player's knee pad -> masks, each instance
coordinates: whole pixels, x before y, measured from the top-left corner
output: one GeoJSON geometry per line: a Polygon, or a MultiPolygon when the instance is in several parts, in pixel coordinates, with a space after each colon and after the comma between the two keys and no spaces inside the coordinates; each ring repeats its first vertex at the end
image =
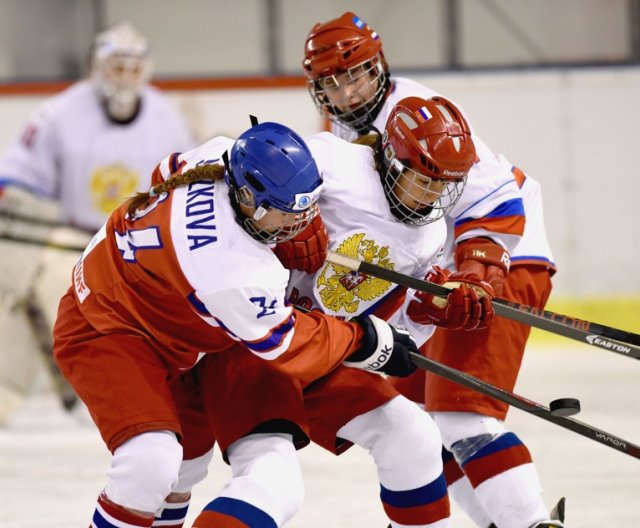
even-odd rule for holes
{"type": "Polygon", "coordinates": [[[456,460],[460,458],[456,450],[455,445],[464,440],[478,437],[486,438],[490,443],[491,439],[504,433],[506,429],[503,422],[491,417],[476,413],[460,412],[433,412],[432,415],[436,424],[439,429],[442,436],[442,442],[446,449],[452,452],[456,455],[456,460]]]}
{"type": "Polygon", "coordinates": [[[185,493],[190,492],[193,487],[207,476],[208,472],[208,467],[212,459],[214,450],[213,448],[201,456],[196,458],[182,461],[179,471],[178,482],[173,488],[173,492],[178,493],[185,493]]]}
{"type": "Polygon", "coordinates": [[[290,434],[254,434],[241,439],[231,444],[227,451],[232,470],[232,478],[219,495],[247,502],[267,513],[276,522],[277,526],[282,526],[292,518],[301,507],[304,497],[304,486],[295,448],[290,434]]]}
{"type": "Polygon", "coordinates": [[[438,477],[442,472],[441,449],[441,438],[438,430],[430,416],[407,398],[399,396],[381,406],[353,419],[338,431],[338,436],[347,439],[368,450],[374,458],[381,483],[394,489],[407,489],[402,487],[409,485],[421,485],[438,477]],[[407,457],[406,453],[411,453],[411,457],[407,457]]]}
{"type": "Polygon", "coordinates": [[[159,509],[176,484],[182,459],[182,447],[173,432],[165,431],[155,431],[141,434],[127,441],[115,450],[107,473],[108,481],[104,491],[108,499],[121,506],[145,512],[154,512],[159,509]]]}

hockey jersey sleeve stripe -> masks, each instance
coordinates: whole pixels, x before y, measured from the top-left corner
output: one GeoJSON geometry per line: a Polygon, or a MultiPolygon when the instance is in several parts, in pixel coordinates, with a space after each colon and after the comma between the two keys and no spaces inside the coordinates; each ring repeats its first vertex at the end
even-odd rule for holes
{"type": "Polygon", "coordinates": [[[191,292],[187,297],[187,299],[194,308],[198,313],[199,315],[207,317],[211,317],[211,313],[207,310],[206,306],[197,296],[195,292],[191,292]]]}
{"type": "MultiPolygon", "coordinates": [[[[525,215],[523,202],[521,198],[513,198],[515,199],[508,200],[500,204],[487,214],[483,215],[480,219],[485,218],[493,218],[513,216],[520,216],[524,217],[525,215]]],[[[464,223],[473,221],[478,219],[472,217],[466,217],[456,221],[454,225],[458,226],[464,223]]]]}
{"type": "Polygon", "coordinates": [[[468,207],[459,213],[456,218],[463,217],[464,214],[473,209],[480,204],[485,201],[493,197],[496,193],[508,191],[503,188],[506,186],[515,184],[515,179],[510,179],[496,188],[492,191],[468,206],[468,207]]]}
{"type": "Polygon", "coordinates": [[[454,225],[455,237],[457,238],[468,231],[481,229],[490,232],[516,235],[520,236],[524,232],[525,220],[523,201],[519,198],[505,202],[501,204],[488,214],[478,218],[473,218],[469,217],[456,221],[454,225]]]}
{"type": "Polygon", "coordinates": [[[518,216],[511,216],[503,218],[484,218],[465,223],[459,226],[455,226],[454,231],[456,240],[458,240],[462,235],[471,231],[475,231],[486,232],[486,234],[477,236],[490,236],[492,233],[520,237],[524,231],[525,221],[524,217],[518,216]]]}
{"type": "Polygon", "coordinates": [[[281,345],[287,337],[287,335],[293,328],[295,321],[295,317],[293,312],[285,321],[275,328],[271,330],[267,336],[257,341],[251,341],[241,340],[245,345],[253,351],[262,354],[273,351],[275,349],[281,346],[281,345]]]}
{"type": "Polygon", "coordinates": [[[557,270],[555,263],[548,259],[542,256],[528,255],[522,255],[518,256],[511,256],[511,265],[541,265],[546,267],[551,270],[555,273],[557,270]]]}

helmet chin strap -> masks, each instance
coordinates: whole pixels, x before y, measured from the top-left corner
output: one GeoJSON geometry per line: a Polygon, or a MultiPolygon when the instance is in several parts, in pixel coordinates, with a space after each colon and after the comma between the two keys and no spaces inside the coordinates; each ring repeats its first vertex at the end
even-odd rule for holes
{"type": "Polygon", "coordinates": [[[267,214],[268,210],[262,205],[260,205],[256,210],[253,215],[253,220],[257,220],[256,221],[261,219],[267,214]]]}

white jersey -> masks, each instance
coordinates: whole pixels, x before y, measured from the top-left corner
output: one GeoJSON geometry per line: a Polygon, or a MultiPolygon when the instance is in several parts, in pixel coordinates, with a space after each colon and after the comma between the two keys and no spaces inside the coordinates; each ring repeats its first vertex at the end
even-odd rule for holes
{"type": "Polygon", "coordinates": [[[172,152],[188,150],[193,147],[193,140],[184,120],[175,106],[154,87],[146,86],[142,94],[140,113],[129,124],[118,124],[109,120],[91,82],[84,80],[76,83],[41,106],[20,137],[10,147],[0,162],[0,186],[15,184],[39,195],[49,197],[60,202],[61,222],[96,231],[121,202],[139,191],[148,191],[151,173],[158,161],[172,152]]]}
{"type": "MultiPolygon", "coordinates": [[[[304,138],[325,180],[318,204],[329,235],[329,248],[334,251],[423,279],[432,265],[436,264],[446,238],[446,224],[441,220],[422,226],[403,224],[393,216],[384,192],[379,173],[374,168],[373,150],[369,146],[354,145],[325,132],[304,138]]],[[[346,318],[373,313],[390,321],[407,327],[420,343],[424,342],[433,330],[432,326],[418,325],[407,318],[402,307],[404,290],[390,282],[349,271],[333,264],[327,263],[313,275],[293,270],[289,288],[289,298],[291,302],[332,315],[346,318]]]]}
{"type": "MultiPolygon", "coordinates": [[[[478,159],[470,171],[464,191],[459,201],[446,217],[448,226],[447,237],[442,266],[455,270],[454,255],[456,244],[473,237],[489,237],[510,252],[512,265],[525,264],[540,264],[555,270],[553,259],[545,233],[539,184],[529,176],[525,177],[502,156],[494,154],[480,138],[472,132],[478,159]]],[[[397,102],[406,97],[415,96],[425,99],[442,95],[427,87],[410,79],[392,77],[390,92],[373,124],[376,129],[383,131],[390,113],[397,102]]],[[[332,133],[350,141],[360,134],[332,122],[332,133]]]]}
{"type": "MultiPolygon", "coordinates": [[[[525,230],[521,240],[511,254],[511,265],[538,265],[546,267],[555,274],[556,268],[552,252],[549,245],[545,230],[541,186],[537,181],[517,168],[513,167],[517,182],[522,192],[526,216],[525,230]]],[[[501,161],[508,166],[512,165],[506,158],[500,156],[501,161]]]]}

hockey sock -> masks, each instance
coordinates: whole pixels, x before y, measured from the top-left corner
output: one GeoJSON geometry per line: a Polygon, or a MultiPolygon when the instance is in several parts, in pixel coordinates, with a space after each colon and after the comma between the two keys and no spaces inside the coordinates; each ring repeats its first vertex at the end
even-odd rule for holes
{"type": "Polygon", "coordinates": [[[98,499],[96,508],[89,528],[147,528],[151,527],[154,520],[152,516],[141,516],[113,503],[101,495],[98,499]]]}
{"type": "Polygon", "coordinates": [[[394,528],[408,526],[424,528],[437,528],[449,526],[450,509],[441,459],[441,438],[435,425],[430,416],[409,400],[400,395],[388,402],[351,420],[338,431],[338,436],[353,442],[367,450],[372,456],[376,465],[381,488],[380,496],[384,509],[394,528]]]}
{"type": "Polygon", "coordinates": [[[185,521],[190,501],[188,500],[181,502],[165,502],[161,514],[156,515],[152,527],[174,528],[182,528],[185,521]]]}
{"type": "MultiPolygon", "coordinates": [[[[527,448],[514,433],[508,432],[496,436],[469,457],[461,460],[461,467],[475,490],[476,495],[487,513],[496,525],[506,528],[521,528],[530,526],[548,517],[542,498],[542,492],[537,473],[527,448]]],[[[456,455],[456,443],[451,448],[456,455]]]]}
{"type": "Polygon", "coordinates": [[[492,522],[476,495],[474,490],[469,481],[451,453],[443,447],[442,454],[444,473],[449,495],[455,502],[475,524],[480,528],[486,528],[490,526],[492,522]]]}
{"type": "Polygon", "coordinates": [[[244,501],[225,497],[218,497],[207,505],[194,521],[192,528],[278,528],[276,523],[273,518],[258,508],[244,501]]]}
{"type": "Polygon", "coordinates": [[[449,526],[449,515],[450,511],[444,476],[440,475],[437,479],[420,488],[398,491],[389,490],[382,485],[380,495],[384,509],[391,522],[391,527],[404,526],[416,526],[433,528],[449,526]]]}

